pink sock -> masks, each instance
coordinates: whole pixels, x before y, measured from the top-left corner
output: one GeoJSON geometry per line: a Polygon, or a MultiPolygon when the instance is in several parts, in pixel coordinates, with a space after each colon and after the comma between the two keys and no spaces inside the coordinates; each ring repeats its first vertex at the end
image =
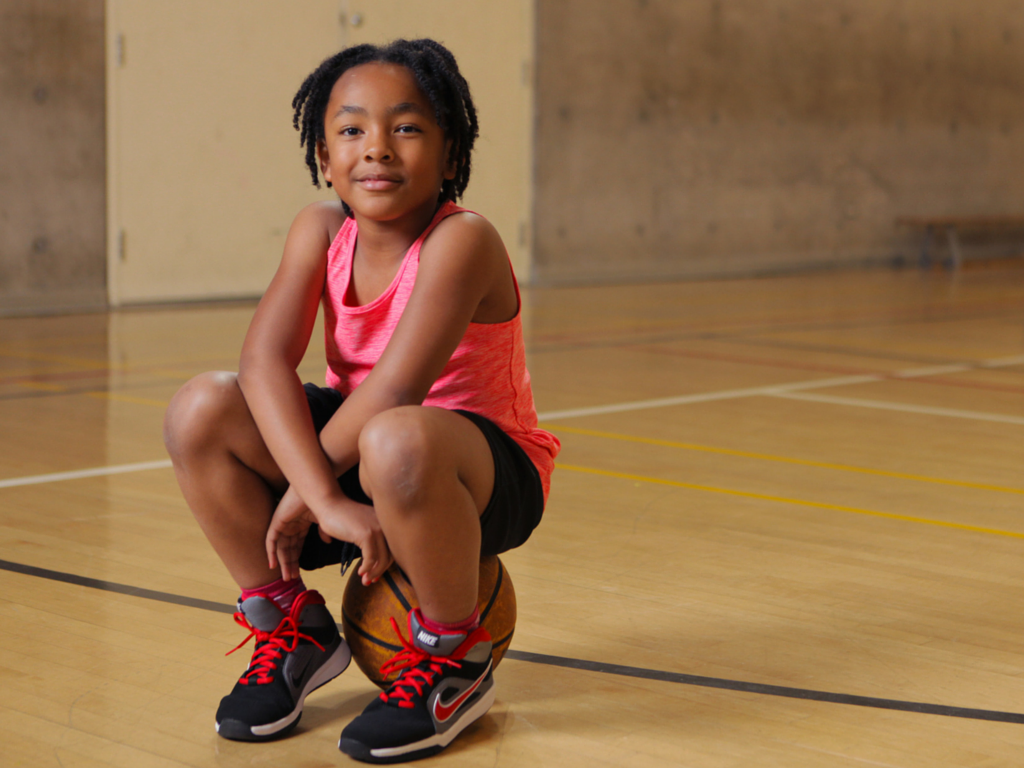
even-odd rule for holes
{"type": "Polygon", "coordinates": [[[256,595],[260,595],[272,599],[285,613],[289,613],[296,597],[307,589],[300,577],[290,581],[285,581],[280,578],[270,584],[252,589],[243,589],[241,595],[242,601],[256,595]]]}
{"type": "Polygon", "coordinates": [[[443,623],[432,620],[423,615],[418,609],[416,609],[421,626],[435,634],[470,633],[479,626],[480,622],[479,609],[475,607],[473,613],[467,618],[461,621],[454,623],[443,623]]]}

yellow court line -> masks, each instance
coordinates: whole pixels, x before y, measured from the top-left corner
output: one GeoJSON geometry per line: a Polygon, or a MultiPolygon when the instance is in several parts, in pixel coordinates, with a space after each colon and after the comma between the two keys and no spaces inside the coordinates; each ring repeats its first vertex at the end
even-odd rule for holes
{"type": "Polygon", "coordinates": [[[103,360],[55,355],[21,352],[0,351],[0,357],[33,361],[55,363],[76,367],[77,369],[96,370],[102,370],[108,367],[107,361],[103,360]]]}
{"type": "Polygon", "coordinates": [[[161,408],[165,408],[169,405],[169,401],[163,401],[126,395],[110,392],[87,392],[86,395],[93,398],[138,404],[156,406],[161,408]]]}
{"type": "Polygon", "coordinates": [[[40,382],[32,382],[25,381],[21,382],[17,382],[16,385],[28,389],[52,392],[63,392],[67,389],[65,386],[40,382]]]}
{"type": "Polygon", "coordinates": [[[560,432],[611,439],[725,455],[821,468],[840,471],[854,472],[915,481],[1024,495],[1024,489],[1004,486],[941,478],[884,470],[816,461],[783,456],[742,451],[697,444],[693,444],[558,425],[544,424],[544,428],[560,432]]]}
{"type": "Polygon", "coordinates": [[[1024,539],[1024,533],[904,515],[860,508],[777,496],[682,482],[580,466],[556,463],[556,468],[571,471],[615,478],[708,492],[724,494],[754,499],[857,514],[968,531],[1024,539]]]}

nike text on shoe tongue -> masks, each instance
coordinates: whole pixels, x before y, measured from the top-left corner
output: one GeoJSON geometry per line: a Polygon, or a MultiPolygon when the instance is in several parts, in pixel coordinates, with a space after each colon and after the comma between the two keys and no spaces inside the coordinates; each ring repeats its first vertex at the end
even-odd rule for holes
{"type": "Polygon", "coordinates": [[[433,655],[450,656],[465,641],[467,634],[463,632],[457,632],[441,634],[434,633],[423,626],[420,620],[418,609],[409,613],[409,621],[410,635],[413,639],[413,644],[422,650],[433,655]]]}

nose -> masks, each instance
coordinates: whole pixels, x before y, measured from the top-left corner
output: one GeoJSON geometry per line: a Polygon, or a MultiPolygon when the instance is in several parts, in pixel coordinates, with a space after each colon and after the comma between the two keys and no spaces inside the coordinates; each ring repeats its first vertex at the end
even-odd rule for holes
{"type": "Polygon", "coordinates": [[[393,151],[390,142],[390,131],[380,128],[376,128],[367,132],[367,139],[364,150],[364,159],[368,162],[387,162],[393,159],[393,151]]]}

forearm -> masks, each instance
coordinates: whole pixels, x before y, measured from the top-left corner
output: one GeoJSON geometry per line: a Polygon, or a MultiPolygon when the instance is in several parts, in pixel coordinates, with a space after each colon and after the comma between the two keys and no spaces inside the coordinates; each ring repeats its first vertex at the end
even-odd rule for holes
{"type": "Polygon", "coordinates": [[[376,415],[390,409],[404,405],[420,404],[424,398],[418,394],[390,388],[372,374],[346,398],[342,405],[320,434],[321,447],[335,474],[339,476],[359,462],[359,438],[367,423],[376,415]]]}
{"type": "Polygon", "coordinates": [[[282,362],[242,357],[238,379],[239,385],[263,439],[282,472],[306,505],[315,512],[317,508],[336,499],[341,493],[330,463],[321,448],[310,418],[309,409],[299,377],[288,365],[282,362]]]}

